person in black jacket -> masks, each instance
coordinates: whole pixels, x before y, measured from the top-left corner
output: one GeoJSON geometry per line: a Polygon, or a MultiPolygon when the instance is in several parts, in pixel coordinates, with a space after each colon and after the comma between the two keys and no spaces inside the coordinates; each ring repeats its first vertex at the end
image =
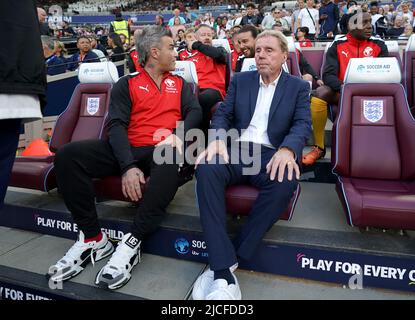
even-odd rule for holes
{"type": "Polygon", "coordinates": [[[2,206],[15,156],[22,120],[42,118],[41,109],[45,104],[46,74],[45,64],[40,36],[39,24],[36,7],[34,0],[20,0],[16,11],[16,1],[10,0],[1,0],[0,5],[0,37],[2,41],[0,48],[0,207],[2,206]]]}
{"type": "Polygon", "coordinates": [[[261,24],[262,20],[260,16],[254,15],[254,14],[256,7],[254,3],[247,3],[246,7],[247,9],[247,15],[243,17],[240,24],[243,26],[246,25],[251,24],[256,26],[257,27],[261,24]]]}
{"type": "Polygon", "coordinates": [[[53,281],[62,281],[70,279],[80,273],[93,257],[96,262],[112,254],[113,246],[101,230],[95,206],[93,182],[94,178],[115,175],[122,176],[122,191],[125,197],[133,201],[140,201],[130,232],[124,235],[115,252],[95,278],[95,283],[105,289],[118,289],[127,283],[131,276],[131,270],[140,260],[140,244],[148,235],[156,230],[166,215],[166,208],[175,195],[179,185],[179,159],[160,161],[157,155],[166,154],[183,153],[183,142],[176,131],[186,132],[199,126],[202,116],[201,109],[189,85],[181,77],[173,75],[169,72],[174,70],[177,53],[174,48],[174,42],[170,31],[163,27],[152,26],[145,29],[137,40],[137,48],[142,67],[138,72],[123,77],[113,86],[109,109],[108,134],[109,140],[92,140],[73,142],[59,149],[55,158],[55,167],[59,189],[67,206],[80,230],[78,240],[65,256],[48,270],[53,281]],[[143,195],[141,188],[146,183],[146,191],[143,195]],[[151,177],[149,182],[145,182],[145,175],[151,177]]]}
{"type": "Polygon", "coordinates": [[[108,35],[107,42],[108,46],[110,47],[112,52],[110,55],[110,59],[112,62],[123,61],[125,57],[123,45],[121,40],[120,35],[119,35],[115,33],[111,33],[108,35]]]}

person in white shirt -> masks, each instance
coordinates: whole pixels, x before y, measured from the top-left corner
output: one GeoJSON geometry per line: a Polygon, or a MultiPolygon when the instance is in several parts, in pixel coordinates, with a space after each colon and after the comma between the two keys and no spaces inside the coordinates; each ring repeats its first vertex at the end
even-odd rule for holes
{"type": "Polygon", "coordinates": [[[283,28],[283,30],[289,30],[290,28],[288,21],[282,17],[282,12],[279,8],[273,7],[270,15],[268,15],[263,19],[262,24],[263,29],[272,29],[273,25],[277,22],[280,22],[283,28]]]}
{"type": "Polygon", "coordinates": [[[309,32],[308,36],[310,40],[314,40],[315,36],[319,34],[319,12],[318,10],[313,8],[314,2],[313,0],[307,0],[306,5],[306,7],[301,10],[298,16],[297,27],[297,28],[302,27],[307,27],[309,28],[309,32]]]}
{"type": "Polygon", "coordinates": [[[412,25],[414,19],[413,18],[413,14],[409,9],[409,3],[407,2],[402,2],[399,9],[397,14],[398,16],[402,16],[404,20],[404,23],[408,23],[412,25]]]}
{"type": "Polygon", "coordinates": [[[168,25],[169,26],[173,26],[174,24],[175,19],[177,16],[180,20],[180,24],[185,24],[186,22],[184,18],[180,16],[180,10],[177,8],[173,10],[173,12],[174,16],[169,20],[168,25]]]}
{"type": "Polygon", "coordinates": [[[298,27],[298,16],[300,12],[305,6],[304,0],[297,0],[296,9],[293,13],[292,15],[291,24],[291,29],[295,35],[298,27]]]}
{"type": "Polygon", "coordinates": [[[224,101],[216,111],[211,122],[212,141],[196,160],[197,196],[202,227],[207,246],[210,268],[195,281],[192,296],[194,300],[204,299],[211,300],[241,300],[241,291],[234,272],[240,262],[252,261],[265,234],[279,218],[286,209],[297,187],[300,174],[298,163],[301,158],[302,150],[311,132],[311,119],[309,103],[310,87],[308,83],[283,71],[282,67],[288,57],[288,42],[280,31],[266,30],[256,37],[255,48],[255,59],[258,71],[235,73],[224,101]],[[229,184],[252,184],[260,190],[247,221],[242,228],[232,243],[226,231],[226,218],[225,191],[229,184]],[[227,135],[232,130],[234,134],[231,145],[227,144],[227,135]]]}

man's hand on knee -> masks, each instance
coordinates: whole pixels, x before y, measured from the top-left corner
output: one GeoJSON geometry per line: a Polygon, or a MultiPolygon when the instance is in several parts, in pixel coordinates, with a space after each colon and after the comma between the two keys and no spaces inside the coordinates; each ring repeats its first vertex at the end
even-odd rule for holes
{"type": "Polygon", "coordinates": [[[143,184],[145,183],[145,178],[143,173],[140,169],[136,168],[131,168],[123,174],[122,179],[122,190],[123,194],[126,198],[130,198],[131,200],[136,201],[140,200],[142,197],[141,187],[140,183],[143,184]]]}
{"type": "Polygon", "coordinates": [[[284,176],[285,170],[287,167],[287,177],[290,182],[293,176],[294,171],[296,175],[296,179],[300,179],[300,171],[299,167],[294,158],[294,153],[287,148],[282,147],[278,150],[271,159],[266,166],[267,172],[270,176],[270,180],[274,180],[278,170],[278,182],[282,182],[284,176]]]}
{"type": "Polygon", "coordinates": [[[183,141],[178,137],[174,134],[170,134],[166,139],[158,143],[157,146],[165,145],[169,145],[170,146],[177,149],[180,155],[184,154],[183,153],[183,141]]]}
{"type": "Polygon", "coordinates": [[[200,154],[196,160],[195,165],[195,169],[199,165],[202,160],[206,158],[207,162],[211,161],[213,157],[217,154],[223,157],[224,161],[229,164],[229,156],[225,142],[221,140],[215,140],[210,143],[206,150],[205,150],[200,154]]]}

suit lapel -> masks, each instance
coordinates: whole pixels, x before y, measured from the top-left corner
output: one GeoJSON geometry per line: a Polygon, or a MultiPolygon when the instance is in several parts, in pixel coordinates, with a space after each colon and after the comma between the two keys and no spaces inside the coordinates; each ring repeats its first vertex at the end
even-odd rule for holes
{"type": "Polygon", "coordinates": [[[257,100],[259,91],[259,73],[255,72],[257,73],[253,73],[252,82],[248,85],[250,85],[249,92],[249,96],[250,102],[249,100],[250,106],[250,120],[252,119],[256,105],[257,100]]]}
{"type": "Polygon", "coordinates": [[[271,105],[269,115],[268,122],[271,120],[273,115],[279,106],[280,105],[280,101],[286,89],[286,82],[288,78],[287,73],[283,71],[282,72],[276,88],[275,91],[271,105]]]}

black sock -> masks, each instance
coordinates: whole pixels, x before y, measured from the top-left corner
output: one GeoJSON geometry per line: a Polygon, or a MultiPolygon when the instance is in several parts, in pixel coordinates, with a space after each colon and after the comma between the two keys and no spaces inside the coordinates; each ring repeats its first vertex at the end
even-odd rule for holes
{"type": "Polygon", "coordinates": [[[214,271],[214,280],[221,279],[227,280],[228,284],[235,284],[235,281],[233,276],[229,268],[222,270],[214,271]]]}

